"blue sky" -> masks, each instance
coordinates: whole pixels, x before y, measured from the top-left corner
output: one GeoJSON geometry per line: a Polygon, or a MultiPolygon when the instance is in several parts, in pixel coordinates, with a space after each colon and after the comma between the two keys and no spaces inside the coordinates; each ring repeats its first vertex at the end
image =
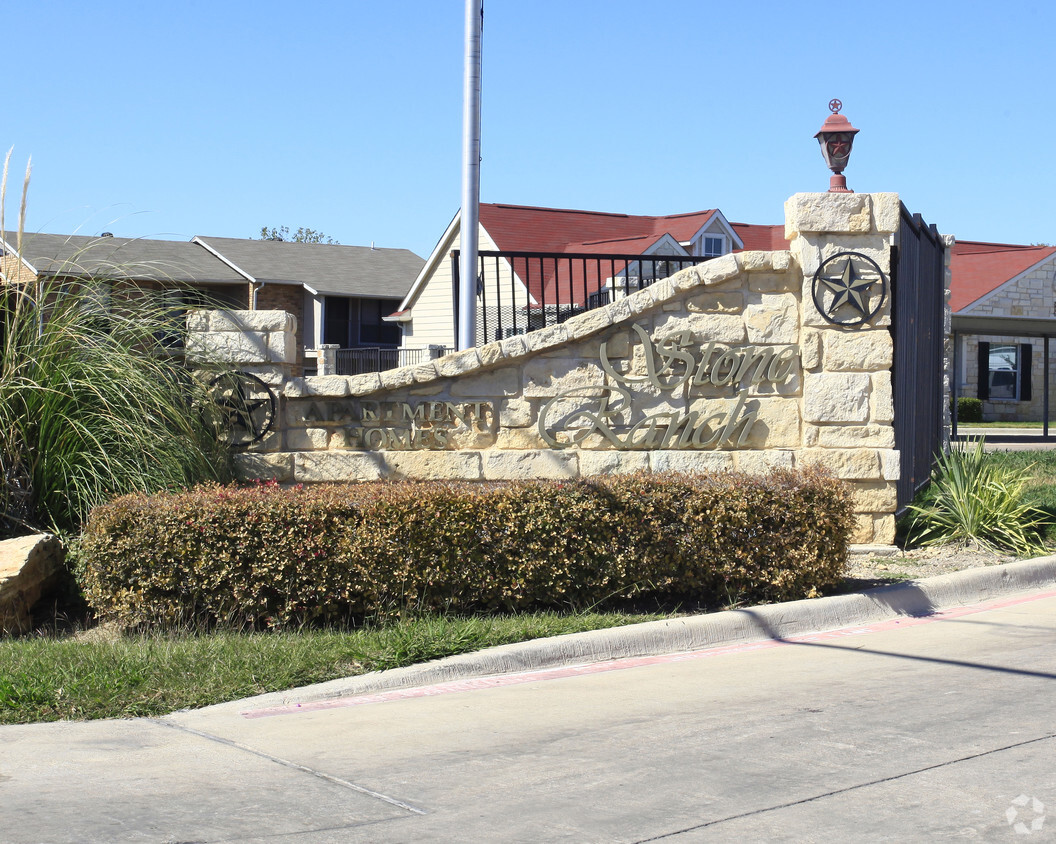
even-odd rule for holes
{"type": "MultiPolygon", "coordinates": [[[[732,222],[781,223],[785,198],[798,191],[827,190],[828,176],[814,138],[836,96],[859,133],[846,177],[855,191],[897,191],[912,211],[962,239],[1056,243],[1053,99],[1055,3],[889,2],[882,4],[801,2],[713,3],[684,0],[485,0],[481,201],[646,214],[680,213],[718,206],[732,222]]],[[[172,238],[256,236],[262,226],[312,227],[348,244],[407,248],[426,256],[460,205],[464,1],[409,0],[279,3],[270,1],[41,2],[5,8],[3,61],[7,70],[0,147],[14,147],[6,208],[9,229],[26,160],[34,159],[26,228],[37,231],[172,238]]]]}

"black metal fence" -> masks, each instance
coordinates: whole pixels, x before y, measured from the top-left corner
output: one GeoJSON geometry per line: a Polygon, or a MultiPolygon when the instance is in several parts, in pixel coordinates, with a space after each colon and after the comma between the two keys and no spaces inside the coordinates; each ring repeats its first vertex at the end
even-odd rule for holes
{"type": "Polygon", "coordinates": [[[913,215],[902,204],[899,238],[892,256],[892,331],[894,344],[893,385],[896,448],[900,450],[901,472],[897,487],[897,510],[900,514],[928,481],[934,457],[942,449],[944,344],[944,243],[935,226],[926,224],[919,214],[913,215]]]}
{"type": "Polygon", "coordinates": [[[384,371],[400,367],[422,363],[452,351],[450,348],[437,346],[433,348],[388,348],[378,347],[339,349],[336,352],[337,375],[354,375],[384,371]]]}
{"type": "MultiPolygon", "coordinates": [[[[711,258],[700,256],[688,256],[482,251],[478,253],[476,345],[481,345],[515,335],[561,323],[573,316],[609,303],[670,276],[687,267],[699,264],[711,258]]],[[[459,250],[451,253],[455,308],[455,332],[457,337],[460,287],[459,250]]]]}

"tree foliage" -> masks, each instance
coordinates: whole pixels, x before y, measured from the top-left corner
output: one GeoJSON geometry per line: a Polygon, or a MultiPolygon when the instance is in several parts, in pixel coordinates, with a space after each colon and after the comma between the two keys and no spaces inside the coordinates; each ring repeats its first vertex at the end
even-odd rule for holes
{"type": "Polygon", "coordinates": [[[292,235],[288,226],[274,227],[269,228],[265,226],[260,231],[260,240],[292,242],[316,244],[339,244],[339,242],[319,231],[310,228],[299,227],[292,235]]]}

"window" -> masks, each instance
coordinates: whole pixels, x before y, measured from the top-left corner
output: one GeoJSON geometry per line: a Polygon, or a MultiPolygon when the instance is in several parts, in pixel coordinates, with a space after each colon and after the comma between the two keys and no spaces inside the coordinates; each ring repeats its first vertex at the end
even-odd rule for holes
{"type": "Polygon", "coordinates": [[[988,371],[990,400],[1004,399],[1015,400],[1018,396],[1018,350],[1015,345],[993,344],[990,348],[988,359],[989,370],[988,371]]]}
{"type": "Polygon", "coordinates": [[[724,254],[725,238],[721,236],[706,236],[702,238],[702,255],[706,257],[716,257],[724,254]]]}
{"type": "Polygon", "coordinates": [[[106,320],[112,312],[113,286],[111,282],[103,280],[91,280],[83,283],[76,292],[81,298],[81,305],[84,313],[89,316],[100,320],[106,320]]]}
{"type": "Polygon", "coordinates": [[[324,302],[323,329],[323,343],[328,344],[335,344],[342,348],[350,348],[356,344],[352,341],[356,338],[356,334],[351,331],[356,315],[355,301],[345,297],[326,296],[324,302]]]}
{"type": "Polygon", "coordinates": [[[1027,344],[995,343],[979,342],[979,382],[978,397],[983,400],[1000,401],[1031,401],[1031,346],[1027,344]]]}
{"type": "Polygon", "coordinates": [[[399,324],[386,322],[382,318],[397,310],[399,306],[399,300],[389,300],[361,299],[360,304],[360,345],[394,346],[399,345],[401,337],[401,330],[399,324]]]}
{"type": "Polygon", "coordinates": [[[399,307],[399,300],[369,299],[359,299],[337,296],[326,296],[324,300],[323,329],[323,343],[336,344],[341,348],[349,348],[377,346],[398,346],[401,338],[401,330],[399,324],[386,322],[382,318],[394,312],[399,307]]]}

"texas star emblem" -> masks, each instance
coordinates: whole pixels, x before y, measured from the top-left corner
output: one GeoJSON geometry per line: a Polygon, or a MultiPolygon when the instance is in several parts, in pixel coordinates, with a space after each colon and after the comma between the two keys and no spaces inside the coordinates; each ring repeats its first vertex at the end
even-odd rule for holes
{"type": "Polygon", "coordinates": [[[844,326],[860,326],[872,320],[884,305],[887,293],[887,279],[877,263],[866,255],[855,252],[842,252],[825,260],[814,275],[812,293],[815,306],[822,317],[831,323],[844,326]]]}

